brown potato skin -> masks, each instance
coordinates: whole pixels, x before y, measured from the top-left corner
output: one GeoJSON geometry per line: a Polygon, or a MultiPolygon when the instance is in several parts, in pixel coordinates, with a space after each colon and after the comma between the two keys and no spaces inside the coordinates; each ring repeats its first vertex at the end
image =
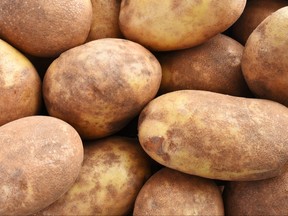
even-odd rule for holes
{"type": "Polygon", "coordinates": [[[0,5],[1,10],[0,17],[0,37],[10,42],[14,46],[24,52],[35,56],[44,57],[48,57],[57,56],[64,51],[84,43],[89,33],[92,19],[92,5],[90,0],[60,0],[32,0],[24,2],[21,0],[1,0],[0,5]]]}
{"type": "Polygon", "coordinates": [[[137,197],[134,208],[133,215],[200,215],[224,215],[224,211],[223,202],[220,191],[216,185],[212,180],[207,179],[182,173],[178,171],[167,168],[163,168],[156,173],[144,184],[137,197]]]}
{"type": "Polygon", "coordinates": [[[146,47],[150,50],[157,51],[169,51],[190,48],[201,44],[216,35],[228,29],[240,16],[244,9],[247,0],[228,0],[224,1],[212,0],[190,1],[168,0],[164,1],[152,0],[122,0],[119,17],[119,22],[120,28],[125,38],[136,42],[146,47]]]}
{"type": "Polygon", "coordinates": [[[288,4],[287,0],[248,0],[247,3],[243,12],[237,21],[230,27],[231,36],[244,45],[246,42],[248,38],[255,28],[267,17],[277,10],[288,5],[288,4]]]}
{"type": "Polygon", "coordinates": [[[165,93],[178,90],[188,89],[203,90],[244,97],[251,96],[251,92],[250,92],[242,74],[241,67],[241,60],[244,47],[239,43],[233,39],[222,34],[218,34],[203,44],[189,49],[159,53],[157,57],[162,67],[162,79],[160,89],[160,93],[165,93]]]}
{"type": "Polygon", "coordinates": [[[45,75],[43,83],[43,97],[49,114],[64,120],[72,125],[80,134],[83,139],[94,139],[108,136],[120,130],[130,121],[137,116],[146,104],[155,97],[160,85],[162,73],[160,64],[154,55],[142,46],[133,42],[122,39],[108,38],[93,41],[65,52],[50,65],[45,75]]]}
{"type": "Polygon", "coordinates": [[[257,26],[257,28],[253,31],[248,39],[244,49],[241,65],[244,77],[250,89],[256,97],[268,99],[281,103],[286,106],[288,106],[288,60],[288,52],[287,54],[288,44],[287,32],[288,26],[288,6],[278,10],[269,16],[257,26]]]}
{"type": "Polygon", "coordinates": [[[121,38],[123,37],[119,26],[118,20],[119,17],[121,0],[91,0],[92,6],[92,11],[93,11],[91,28],[88,37],[86,41],[88,42],[89,41],[104,38],[121,38]]]}
{"type": "Polygon", "coordinates": [[[236,181],[246,181],[270,178],[279,175],[283,166],[288,160],[288,134],[285,132],[288,126],[288,109],[284,106],[278,103],[268,100],[237,97],[205,91],[195,90],[179,90],[162,95],[154,99],[144,108],[140,115],[138,125],[138,134],[140,143],[147,154],[159,163],[167,167],[172,168],[190,174],[213,179],[236,181]]]}
{"type": "Polygon", "coordinates": [[[137,195],[144,183],[151,174],[151,170],[149,160],[147,156],[136,139],[113,136],[96,141],[86,142],[84,146],[84,160],[82,168],[78,178],[72,188],[53,204],[36,214],[37,215],[127,215],[132,209],[137,195]]]}
{"type": "Polygon", "coordinates": [[[279,176],[269,179],[256,181],[244,182],[230,182],[225,186],[224,195],[225,211],[225,215],[229,216],[232,215],[234,216],[239,215],[268,215],[272,216],[287,215],[288,211],[288,192],[287,194],[288,186],[288,167],[286,164],[286,170],[279,176]]]}
{"type": "Polygon", "coordinates": [[[0,156],[1,160],[0,167],[0,215],[27,215],[35,213],[51,204],[55,201],[73,185],[80,171],[83,159],[83,146],[80,137],[74,128],[61,120],[52,117],[44,116],[29,116],[8,123],[0,127],[0,156]]]}
{"type": "Polygon", "coordinates": [[[17,50],[11,46],[6,42],[0,39],[0,93],[0,126],[1,126],[11,121],[18,119],[22,117],[34,115],[38,114],[41,107],[42,102],[41,85],[41,81],[39,76],[36,70],[29,60],[22,54],[17,50]]]}

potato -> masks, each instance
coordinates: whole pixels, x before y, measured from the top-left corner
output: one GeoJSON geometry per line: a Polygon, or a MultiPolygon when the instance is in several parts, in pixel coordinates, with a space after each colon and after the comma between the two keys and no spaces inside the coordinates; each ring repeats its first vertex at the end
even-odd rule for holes
{"type": "Polygon", "coordinates": [[[47,208],[35,215],[126,215],[132,208],[137,195],[145,181],[150,175],[150,168],[149,161],[147,156],[136,139],[121,137],[108,137],[108,138],[84,144],[84,162],[79,177],[71,189],[58,200],[47,208]]]}
{"type": "Polygon", "coordinates": [[[90,31],[87,40],[88,41],[104,38],[118,38],[122,37],[122,34],[118,23],[118,19],[120,10],[120,6],[121,0],[91,0],[92,6],[93,15],[92,18],[92,23],[90,31]]]}
{"type": "Polygon", "coordinates": [[[189,49],[160,53],[157,57],[162,67],[162,79],[160,89],[161,94],[177,90],[187,89],[204,90],[227,94],[238,96],[247,96],[251,94],[243,77],[241,69],[241,60],[244,47],[236,41],[229,37],[222,34],[219,34],[203,44],[189,49]]]}
{"type": "Polygon", "coordinates": [[[227,216],[232,215],[252,215],[256,216],[257,215],[261,216],[266,215],[273,216],[287,215],[288,213],[288,172],[288,165],[286,169],[282,175],[269,179],[256,181],[244,182],[229,182],[226,186],[224,192],[225,212],[227,216]]]}
{"type": "Polygon", "coordinates": [[[39,76],[33,65],[31,63],[26,57],[17,50],[11,46],[6,42],[0,39],[0,93],[0,126],[1,126],[13,120],[23,117],[38,114],[41,107],[41,102],[42,98],[41,91],[41,81],[39,76]]]}
{"type": "Polygon", "coordinates": [[[0,0],[0,37],[10,42],[14,46],[24,52],[35,56],[48,57],[57,56],[64,51],[84,43],[89,33],[92,19],[92,5],[90,0],[60,0],[31,0],[27,1],[19,0],[0,0]]]}
{"type": "Polygon", "coordinates": [[[65,52],[50,65],[45,75],[43,83],[43,96],[49,114],[64,120],[73,126],[79,132],[83,139],[92,139],[101,138],[115,133],[121,129],[131,121],[134,117],[138,115],[145,105],[154,98],[159,88],[162,74],[160,65],[155,56],[141,45],[124,39],[107,38],[93,41],[69,50],[65,52]]]}
{"type": "Polygon", "coordinates": [[[53,203],[73,185],[79,173],[83,159],[83,147],[81,139],[76,130],[66,123],[56,118],[45,116],[29,116],[8,123],[0,127],[0,207],[0,215],[27,215],[35,213],[53,203]]]}
{"type": "Polygon", "coordinates": [[[288,45],[288,7],[283,7],[266,18],[252,33],[248,39],[244,49],[242,62],[241,64],[244,77],[249,87],[256,97],[268,99],[281,103],[288,106],[288,51],[287,53],[288,45]]]}
{"type": "Polygon", "coordinates": [[[130,40],[137,42],[152,50],[161,51],[177,50],[180,49],[189,48],[201,44],[231,26],[240,16],[244,9],[247,0],[234,0],[218,1],[220,0],[185,1],[165,0],[167,1],[151,0],[122,0],[120,9],[119,22],[120,28],[125,37],[130,40]]]}
{"type": "Polygon", "coordinates": [[[231,36],[241,43],[245,44],[248,38],[255,28],[268,16],[274,12],[282,7],[287,6],[288,4],[287,0],[249,0],[251,1],[247,1],[247,3],[243,12],[239,19],[231,26],[231,36]]]}
{"type": "Polygon", "coordinates": [[[179,90],[157,97],[148,104],[141,113],[139,119],[139,141],[146,152],[155,160],[164,166],[178,170],[186,173],[208,178],[223,180],[255,180],[264,179],[279,175],[284,164],[288,162],[288,135],[286,131],[288,127],[288,109],[284,106],[278,103],[272,101],[261,99],[243,98],[205,91],[195,90],[179,90]]]}
{"type": "Polygon", "coordinates": [[[223,202],[220,191],[216,185],[212,180],[207,179],[182,173],[178,171],[167,168],[163,168],[152,176],[145,184],[140,191],[137,197],[135,204],[133,215],[182,215],[224,215],[224,211],[223,202]]]}

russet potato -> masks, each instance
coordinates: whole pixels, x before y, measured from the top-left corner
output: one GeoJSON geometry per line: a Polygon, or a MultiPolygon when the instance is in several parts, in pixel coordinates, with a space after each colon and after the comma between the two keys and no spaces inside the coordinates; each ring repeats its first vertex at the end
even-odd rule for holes
{"type": "Polygon", "coordinates": [[[179,90],[162,95],[151,101],[142,111],[139,118],[138,130],[140,143],[146,152],[156,161],[165,166],[187,173],[213,179],[236,181],[253,180],[270,178],[278,175],[281,173],[283,165],[288,162],[288,135],[286,132],[288,125],[288,108],[278,103],[269,100],[237,97],[205,91],[193,90],[179,90]]]}
{"type": "Polygon", "coordinates": [[[73,185],[81,169],[83,158],[83,146],[79,134],[70,125],[63,121],[52,117],[44,116],[31,116],[15,120],[0,127],[0,215],[27,215],[35,213],[53,203],[73,185]]]}
{"type": "Polygon", "coordinates": [[[156,0],[122,0],[120,9],[119,22],[120,28],[125,37],[128,39],[139,43],[151,50],[160,51],[165,51],[189,48],[203,43],[217,34],[222,32],[232,25],[239,17],[243,11],[247,0],[228,0],[224,1],[214,0],[191,0],[187,1],[171,0],[162,1],[156,0]]]}
{"type": "Polygon", "coordinates": [[[188,89],[211,91],[226,94],[245,97],[251,95],[241,71],[241,60],[244,47],[240,43],[229,37],[222,34],[218,34],[206,42],[198,46],[183,50],[164,52],[160,52],[157,57],[162,67],[162,79],[160,87],[160,92],[165,93],[177,90],[188,89]]]}
{"type": "Polygon", "coordinates": [[[154,55],[144,47],[136,43],[124,39],[106,38],[104,39],[95,40],[62,53],[60,57],[53,61],[45,75],[43,83],[43,95],[45,104],[49,114],[64,120],[73,126],[80,134],[83,139],[92,139],[104,137],[115,133],[121,129],[136,116],[137,116],[146,104],[155,97],[160,85],[162,73],[160,64],[154,55]]]}
{"type": "Polygon", "coordinates": [[[280,9],[273,13],[261,22],[251,34],[246,43],[241,64],[244,77],[250,89],[256,97],[263,98],[279,102],[287,106],[288,106],[288,51],[288,6],[280,9]]]}
{"type": "Polygon", "coordinates": [[[185,215],[189,216],[194,215],[220,215],[224,216],[224,211],[223,202],[220,191],[213,180],[203,178],[186,174],[178,171],[167,168],[163,168],[157,172],[144,184],[137,197],[134,208],[133,215],[138,216],[149,215],[179,215],[183,216],[185,215]]]}
{"type": "Polygon", "coordinates": [[[42,215],[127,215],[132,209],[137,195],[144,183],[150,175],[150,165],[148,157],[145,153],[136,139],[123,137],[112,136],[104,139],[84,143],[84,160],[82,168],[78,178],[72,188],[53,204],[36,214],[37,216],[42,215]]]}
{"type": "Polygon", "coordinates": [[[39,76],[36,70],[29,60],[21,53],[13,47],[3,40],[0,39],[0,126],[4,125],[4,124],[22,117],[34,115],[38,114],[41,107],[42,102],[41,85],[41,81],[39,76]]]}

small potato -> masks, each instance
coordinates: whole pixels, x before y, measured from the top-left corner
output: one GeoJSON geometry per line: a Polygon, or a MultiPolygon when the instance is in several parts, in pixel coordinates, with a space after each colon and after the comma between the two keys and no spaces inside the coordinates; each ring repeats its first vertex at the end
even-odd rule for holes
{"type": "Polygon", "coordinates": [[[239,43],[231,38],[222,34],[218,34],[210,40],[199,46],[183,50],[159,53],[158,57],[157,57],[162,67],[162,80],[160,88],[160,93],[166,93],[172,91],[186,89],[204,90],[238,96],[247,96],[251,95],[241,71],[241,60],[244,47],[239,43]]]}
{"type": "Polygon", "coordinates": [[[136,139],[121,137],[111,137],[88,143],[84,146],[84,162],[79,177],[71,189],[58,200],[47,208],[35,215],[126,215],[131,211],[137,195],[145,181],[150,175],[150,168],[149,161],[147,156],[136,139]]]}
{"type": "Polygon", "coordinates": [[[83,146],[80,137],[74,128],[61,120],[52,117],[44,116],[29,116],[8,123],[0,127],[0,215],[27,215],[35,213],[53,203],[73,185],[80,171],[83,159],[83,146]]]}
{"type": "Polygon", "coordinates": [[[241,64],[244,77],[250,89],[256,97],[272,100],[288,106],[288,51],[288,6],[280,9],[268,16],[251,34],[246,43],[241,64]]]}
{"type": "Polygon", "coordinates": [[[118,38],[122,37],[122,33],[121,33],[118,21],[120,9],[121,0],[91,0],[92,6],[92,10],[93,14],[92,19],[92,23],[90,31],[87,40],[88,41],[104,38],[118,38]]]}
{"type": "Polygon", "coordinates": [[[253,31],[266,17],[270,15],[277,10],[283,7],[288,6],[288,1],[286,0],[248,0],[244,10],[242,14],[238,20],[231,26],[231,36],[244,45],[246,42],[248,38],[253,31]]]}
{"type": "Polygon", "coordinates": [[[151,50],[160,51],[167,51],[183,49],[193,47],[202,43],[225,30],[233,24],[240,16],[244,9],[247,0],[228,0],[224,1],[214,0],[197,0],[192,1],[168,0],[163,1],[155,0],[122,0],[120,9],[119,22],[120,28],[125,37],[130,40],[137,42],[151,50]]]}
{"type": "Polygon", "coordinates": [[[223,202],[219,188],[216,185],[212,180],[207,179],[182,173],[178,171],[167,168],[163,168],[152,176],[144,185],[138,195],[135,204],[133,215],[137,216],[137,215],[141,216],[145,215],[149,216],[154,215],[179,215],[183,216],[185,215],[189,216],[194,215],[224,215],[224,211],[223,202]]]}
{"type": "Polygon", "coordinates": [[[156,98],[149,103],[140,114],[138,126],[139,130],[139,141],[146,152],[155,160],[163,165],[186,173],[213,179],[237,181],[240,180],[253,180],[264,179],[280,175],[283,165],[288,162],[288,135],[286,131],[288,127],[288,108],[278,103],[269,100],[245,98],[232,96],[205,91],[193,90],[182,90],[165,94],[156,98]]]}
{"type": "Polygon", "coordinates": [[[45,75],[43,83],[43,97],[49,114],[64,120],[72,125],[80,134],[83,139],[94,139],[104,137],[116,133],[131,121],[134,117],[138,115],[145,105],[154,98],[159,88],[162,74],[160,65],[155,56],[149,51],[139,44],[124,39],[107,38],[92,41],[83,45],[69,50],[65,52],[50,65],[45,75]]]}
{"type": "Polygon", "coordinates": [[[274,216],[280,216],[288,215],[288,165],[282,175],[269,179],[256,181],[242,182],[229,182],[225,187],[224,193],[225,211],[225,215],[230,216],[241,216],[246,215],[261,216],[265,215],[274,216]]]}
{"type": "Polygon", "coordinates": [[[0,39],[0,107],[0,126],[12,121],[26,116],[37,115],[41,107],[41,102],[42,98],[41,91],[41,81],[39,76],[33,65],[31,63],[26,57],[14,48],[4,41],[0,39]]]}

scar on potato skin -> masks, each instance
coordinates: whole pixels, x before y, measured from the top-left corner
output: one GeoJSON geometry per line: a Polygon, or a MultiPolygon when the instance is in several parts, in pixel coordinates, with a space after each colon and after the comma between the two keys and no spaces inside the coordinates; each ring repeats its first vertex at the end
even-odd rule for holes
{"type": "Polygon", "coordinates": [[[144,142],[143,146],[149,151],[155,153],[159,156],[165,161],[170,161],[170,156],[166,153],[164,152],[162,147],[164,140],[164,138],[162,137],[155,136],[150,138],[149,137],[148,141],[144,142]]]}

